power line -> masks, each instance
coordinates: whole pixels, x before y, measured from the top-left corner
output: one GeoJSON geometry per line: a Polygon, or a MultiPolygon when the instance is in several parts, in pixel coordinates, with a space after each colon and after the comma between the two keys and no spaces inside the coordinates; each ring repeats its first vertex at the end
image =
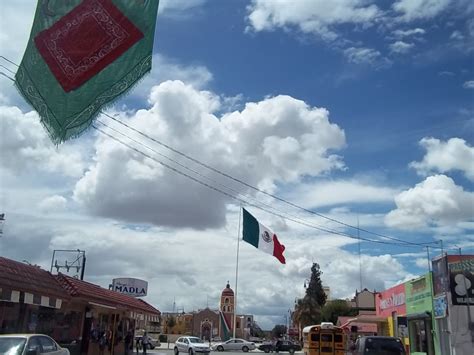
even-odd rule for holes
{"type": "MultiPolygon", "coordinates": [[[[200,180],[168,164],[163,162],[158,159],[127,143],[111,134],[106,132],[94,124],[91,126],[98,131],[111,139],[144,156],[167,168],[180,175],[192,180],[197,183],[224,195],[243,204],[259,209],[273,215],[293,222],[311,228],[327,233],[339,235],[353,239],[357,239],[369,242],[390,245],[395,245],[407,247],[425,247],[425,245],[400,243],[389,242],[360,237],[353,236],[349,234],[313,225],[303,220],[299,220],[292,216],[285,215],[285,213],[277,212],[271,210],[234,195],[200,180]]],[[[128,138],[130,138],[125,134],[121,134],[128,138]]],[[[142,143],[138,143],[144,146],[147,146],[142,143]]],[[[152,150],[154,149],[150,148],[148,149],[152,150]]]]}
{"type": "Polygon", "coordinates": [[[182,156],[193,162],[234,181],[239,183],[253,190],[266,195],[293,207],[328,220],[356,230],[391,240],[413,245],[422,246],[432,244],[436,244],[437,242],[416,243],[385,235],[354,226],[303,207],[260,189],[240,179],[234,177],[194,158],[168,145],[149,135],[138,130],[124,122],[104,112],[101,112],[106,116],[125,127],[162,146],[181,156],[182,156]]]}
{"type": "MultiPolygon", "coordinates": [[[[266,211],[282,218],[294,221],[294,222],[306,225],[324,232],[341,235],[351,238],[377,243],[395,245],[401,245],[426,246],[430,244],[436,244],[437,242],[416,243],[389,236],[363,229],[324,215],[295,204],[277,196],[260,189],[244,181],[234,177],[192,157],[138,130],[124,122],[104,112],[101,112],[106,116],[127,128],[160,145],[210,170],[245,186],[253,190],[266,195],[295,208],[344,226],[351,228],[361,231],[383,238],[399,242],[400,243],[390,243],[366,238],[356,237],[349,234],[308,224],[307,222],[299,222],[294,219],[300,217],[293,217],[283,216],[281,210],[277,213],[269,211],[238,197],[234,196],[203,182],[184,173],[166,164],[165,166],[202,184],[219,192],[223,193],[232,198],[266,211]]],[[[144,146],[163,157],[196,174],[222,186],[246,198],[249,198],[238,191],[220,183],[162,154],[105,124],[101,120],[96,120],[100,123],[111,129],[144,146]]],[[[98,130],[111,138],[116,140],[134,150],[137,150],[132,147],[94,126],[98,130]]],[[[0,58],[18,67],[18,65],[1,55],[0,58]]],[[[1,71],[0,74],[13,81],[15,80],[1,71]]],[[[149,158],[163,165],[163,163],[152,157],[149,158]]],[[[259,203],[266,205],[266,204],[250,197],[259,203]]],[[[7,68],[2,66],[13,74],[14,72],[7,68]]],[[[277,210],[273,207],[267,205],[270,208],[277,210]]],[[[147,154],[142,152],[140,154],[147,154]]]]}

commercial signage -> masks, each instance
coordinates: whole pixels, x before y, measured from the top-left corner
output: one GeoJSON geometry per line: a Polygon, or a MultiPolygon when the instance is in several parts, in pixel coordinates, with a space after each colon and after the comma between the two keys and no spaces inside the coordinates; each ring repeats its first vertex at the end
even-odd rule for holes
{"type": "Polygon", "coordinates": [[[391,316],[394,311],[398,315],[402,315],[406,314],[406,306],[405,302],[406,296],[405,289],[405,285],[401,284],[380,293],[376,295],[376,307],[378,316],[387,317],[391,316]]]}
{"type": "Polygon", "coordinates": [[[429,273],[423,276],[414,280],[409,281],[405,283],[406,299],[406,304],[407,314],[413,314],[432,311],[432,300],[431,281],[431,277],[429,273]]]}
{"type": "Polygon", "coordinates": [[[447,256],[443,254],[443,256],[436,258],[432,260],[433,282],[434,295],[444,294],[444,293],[448,292],[449,288],[449,276],[448,269],[447,256]]]}
{"type": "Polygon", "coordinates": [[[474,255],[453,256],[448,256],[448,263],[450,279],[450,287],[452,303],[454,305],[474,305],[474,255]]]}
{"type": "Polygon", "coordinates": [[[123,294],[135,297],[141,297],[147,295],[147,291],[148,285],[147,281],[142,280],[133,278],[117,278],[112,280],[112,290],[123,294]]]}
{"type": "Polygon", "coordinates": [[[442,295],[440,296],[434,297],[433,301],[434,305],[434,317],[437,318],[443,318],[447,316],[447,300],[446,295],[442,295]]]}

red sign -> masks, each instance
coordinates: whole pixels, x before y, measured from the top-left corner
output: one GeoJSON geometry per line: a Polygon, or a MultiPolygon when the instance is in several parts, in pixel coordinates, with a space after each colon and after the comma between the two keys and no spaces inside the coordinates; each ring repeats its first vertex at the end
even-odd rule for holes
{"type": "Polygon", "coordinates": [[[406,297],[405,292],[405,285],[401,284],[384,291],[376,295],[376,308],[377,316],[386,317],[392,316],[392,313],[395,312],[399,315],[406,315],[406,306],[405,301],[406,297]]]}

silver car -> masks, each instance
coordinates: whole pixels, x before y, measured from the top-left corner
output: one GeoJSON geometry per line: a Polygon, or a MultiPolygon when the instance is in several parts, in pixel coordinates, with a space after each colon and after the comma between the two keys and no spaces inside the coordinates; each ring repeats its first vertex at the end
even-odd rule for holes
{"type": "Polygon", "coordinates": [[[249,350],[253,350],[257,349],[255,343],[247,341],[243,339],[234,338],[222,343],[216,344],[212,347],[213,350],[222,351],[230,350],[233,351],[238,351],[242,350],[244,352],[248,352],[249,350]]]}
{"type": "Polygon", "coordinates": [[[196,353],[204,353],[208,354],[211,350],[210,347],[199,338],[190,336],[179,337],[175,343],[174,354],[177,355],[181,352],[182,353],[188,353],[189,355],[193,355],[196,353]]]}
{"type": "Polygon", "coordinates": [[[49,355],[70,355],[69,349],[62,348],[51,338],[49,336],[38,334],[12,334],[10,335],[0,335],[0,354],[17,355],[39,355],[45,353],[49,355]]]}

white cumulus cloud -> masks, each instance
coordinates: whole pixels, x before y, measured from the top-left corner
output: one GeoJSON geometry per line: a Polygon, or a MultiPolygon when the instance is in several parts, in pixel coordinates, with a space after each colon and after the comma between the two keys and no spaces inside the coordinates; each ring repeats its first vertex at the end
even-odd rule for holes
{"type": "Polygon", "coordinates": [[[408,37],[415,36],[420,36],[425,34],[426,32],[424,29],[420,28],[412,28],[414,29],[410,29],[404,30],[398,29],[392,32],[393,35],[398,38],[408,37]]]}
{"type": "Polygon", "coordinates": [[[312,33],[317,35],[326,40],[334,40],[338,35],[334,27],[341,24],[355,24],[370,25],[380,14],[380,10],[376,5],[371,4],[364,0],[334,0],[329,2],[325,0],[301,0],[297,1],[275,0],[271,1],[261,0],[253,0],[251,4],[248,8],[248,20],[250,24],[250,28],[256,31],[270,31],[280,27],[284,29],[294,27],[305,33],[312,33]]]}
{"type": "Polygon", "coordinates": [[[389,46],[392,53],[405,54],[409,52],[414,46],[414,44],[413,43],[409,43],[402,41],[396,41],[389,46]]]}
{"type": "Polygon", "coordinates": [[[451,0],[397,0],[393,5],[394,10],[401,13],[400,19],[407,22],[419,19],[428,19],[434,17],[446,9],[451,2],[451,0]]]}
{"type": "Polygon", "coordinates": [[[474,80],[470,80],[465,82],[464,81],[463,88],[468,89],[474,89],[474,80]]]}
{"type": "Polygon", "coordinates": [[[81,152],[74,143],[64,143],[59,150],[52,144],[45,130],[42,126],[36,112],[23,113],[18,107],[12,107],[0,106],[0,150],[3,158],[0,161],[0,165],[16,173],[24,173],[31,169],[48,173],[56,173],[70,177],[78,177],[82,175],[85,165],[81,152]]]}
{"type": "Polygon", "coordinates": [[[446,141],[442,141],[435,138],[423,138],[420,142],[421,146],[426,149],[426,154],[421,162],[414,162],[410,163],[410,167],[416,169],[419,174],[426,175],[433,171],[444,173],[454,170],[458,170],[463,172],[467,178],[474,181],[474,147],[470,146],[465,140],[458,138],[452,138],[446,141]]]}
{"type": "MultiPolygon", "coordinates": [[[[217,117],[215,113],[221,109],[221,99],[211,92],[198,90],[179,81],[168,81],[153,88],[149,99],[153,106],[148,110],[140,110],[131,118],[130,125],[204,162],[213,162],[212,165],[255,186],[271,186],[277,182],[296,182],[303,176],[317,176],[335,169],[345,168],[341,158],[331,152],[345,147],[345,134],[337,125],[330,123],[328,110],[308,106],[305,102],[283,95],[267,98],[259,102],[247,103],[242,111],[229,112],[217,117]]],[[[225,222],[226,208],[229,198],[176,174],[153,161],[108,139],[100,139],[96,145],[96,156],[93,164],[75,187],[74,197],[86,207],[91,213],[136,222],[145,222],[168,226],[205,228],[218,226],[225,222]]],[[[205,181],[222,190],[221,181],[205,181]]],[[[181,161],[195,169],[200,168],[188,161],[181,161]]],[[[163,160],[163,158],[142,147],[151,155],[163,160]]],[[[231,187],[246,191],[232,183],[231,187]]],[[[209,174],[201,169],[201,173],[209,174]]]]}
{"type": "Polygon", "coordinates": [[[345,56],[350,63],[361,65],[373,65],[376,69],[386,68],[392,64],[390,60],[382,56],[380,51],[371,48],[359,47],[348,47],[343,52],[345,56]]]}
{"type": "Polygon", "coordinates": [[[60,211],[64,210],[67,204],[67,199],[62,196],[58,195],[54,195],[46,198],[41,201],[38,205],[39,209],[43,212],[47,213],[60,211]]]}
{"type": "Polygon", "coordinates": [[[396,196],[395,201],[397,208],[388,213],[385,219],[385,223],[389,226],[407,230],[432,226],[455,225],[460,222],[472,220],[474,215],[474,192],[465,191],[461,186],[456,185],[451,178],[444,175],[436,175],[428,177],[422,182],[396,196]]]}

